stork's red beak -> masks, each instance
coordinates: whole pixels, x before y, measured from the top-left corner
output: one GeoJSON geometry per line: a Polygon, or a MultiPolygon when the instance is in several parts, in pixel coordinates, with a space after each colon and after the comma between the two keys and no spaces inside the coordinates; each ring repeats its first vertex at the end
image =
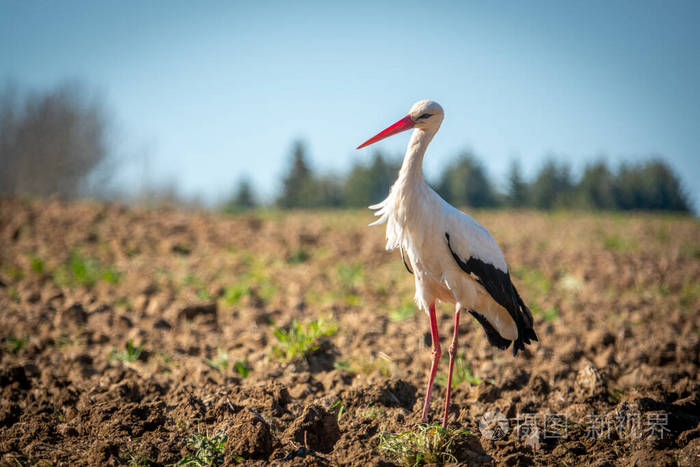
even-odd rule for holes
{"type": "Polygon", "coordinates": [[[408,130],[414,127],[415,123],[412,119],[410,115],[408,115],[392,125],[366,141],[357,147],[356,150],[372,144],[376,142],[398,133],[408,130]]]}

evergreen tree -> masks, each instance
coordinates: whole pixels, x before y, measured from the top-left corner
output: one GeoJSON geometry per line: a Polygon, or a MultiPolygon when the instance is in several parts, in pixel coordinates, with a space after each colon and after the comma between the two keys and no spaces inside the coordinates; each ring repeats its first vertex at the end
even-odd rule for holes
{"type": "Polygon", "coordinates": [[[521,170],[519,162],[516,160],[512,160],[508,178],[508,187],[506,197],[509,207],[520,208],[526,206],[528,202],[528,186],[521,174],[521,170]]]}
{"type": "Polygon", "coordinates": [[[610,210],[615,209],[617,206],[615,195],[615,176],[608,168],[604,161],[600,161],[589,165],[585,169],[583,175],[576,189],[577,195],[577,204],[581,207],[597,209],[610,210]]]}
{"type": "Polygon", "coordinates": [[[669,166],[661,160],[653,160],[643,164],[634,166],[622,165],[617,176],[615,186],[615,194],[618,207],[625,210],[665,210],[681,212],[691,212],[690,202],[678,178],[669,166]]]}
{"type": "Polygon", "coordinates": [[[243,178],[239,183],[236,191],[232,197],[224,205],[222,209],[224,212],[231,213],[239,212],[251,209],[256,206],[255,195],[251,183],[247,178],[243,178]]]}
{"type": "Polygon", "coordinates": [[[533,207],[540,209],[551,209],[557,207],[571,206],[573,190],[569,167],[566,165],[559,165],[553,159],[549,159],[544,165],[530,187],[530,202],[533,207]]]}
{"type": "Polygon", "coordinates": [[[464,153],[452,164],[445,169],[439,181],[437,189],[438,193],[449,202],[455,206],[488,207],[495,207],[498,203],[497,195],[491,184],[481,163],[470,153],[464,153]]]}
{"type": "Polygon", "coordinates": [[[387,162],[384,157],[380,152],[376,152],[370,165],[355,163],[345,181],[343,190],[345,205],[355,207],[364,207],[378,202],[386,197],[392,184],[396,178],[399,167],[398,163],[391,162],[387,162]]]}
{"type": "Polygon", "coordinates": [[[314,199],[317,195],[314,177],[312,172],[306,161],[306,149],[304,143],[300,141],[296,141],[293,145],[292,154],[292,162],[288,174],[284,177],[283,182],[282,192],[277,201],[278,206],[282,208],[303,208],[314,207],[315,204],[314,199]]]}

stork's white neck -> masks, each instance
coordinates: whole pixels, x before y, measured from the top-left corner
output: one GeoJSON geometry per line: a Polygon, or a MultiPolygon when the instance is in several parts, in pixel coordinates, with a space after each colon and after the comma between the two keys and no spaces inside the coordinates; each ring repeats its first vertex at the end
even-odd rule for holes
{"type": "Polygon", "coordinates": [[[419,183],[424,182],[422,170],[422,164],[425,153],[428,146],[435,134],[437,130],[426,130],[418,128],[413,131],[397,180],[400,186],[413,186],[419,183]]]}

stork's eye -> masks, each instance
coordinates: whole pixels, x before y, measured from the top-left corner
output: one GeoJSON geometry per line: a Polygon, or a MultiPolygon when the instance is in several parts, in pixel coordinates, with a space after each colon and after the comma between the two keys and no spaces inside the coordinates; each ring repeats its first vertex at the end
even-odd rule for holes
{"type": "Polygon", "coordinates": [[[417,118],[417,120],[424,119],[426,119],[432,116],[432,115],[433,114],[425,113],[423,114],[417,118]]]}

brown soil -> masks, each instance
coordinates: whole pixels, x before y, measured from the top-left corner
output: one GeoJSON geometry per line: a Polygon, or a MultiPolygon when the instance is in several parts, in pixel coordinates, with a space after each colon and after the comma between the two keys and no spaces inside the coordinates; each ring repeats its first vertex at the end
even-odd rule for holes
{"type": "MultiPolygon", "coordinates": [[[[395,252],[383,252],[383,229],[366,227],[370,212],[266,213],[234,217],[169,210],[132,209],[114,204],[0,201],[0,462],[8,464],[169,464],[193,453],[187,441],[195,433],[226,433],[225,462],[362,465],[396,462],[378,443],[382,433],[417,429],[430,359],[428,324],[425,315],[411,312],[413,282],[395,252]],[[319,317],[333,317],[339,329],[307,358],[283,364],[272,353],[275,327],[319,317]],[[133,363],[116,357],[130,342],[144,350],[133,363]]],[[[479,380],[461,382],[454,391],[449,427],[470,430],[454,444],[456,461],[475,464],[700,465],[700,376],[700,223],[694,219],[641,215],[626,216],[509,212],[476,212],[504,249],[520,292],[534,311],[539,342],[517,357],[489,346],[480,326],[466,314],[461,327],[462,354],[479,380]]],[[[442,306],[438,312],[443,349],[449,345],[452,310],[442,306]]],[[[436,387],[430,415],[438,422],[445,388],[436,387]]]]}

